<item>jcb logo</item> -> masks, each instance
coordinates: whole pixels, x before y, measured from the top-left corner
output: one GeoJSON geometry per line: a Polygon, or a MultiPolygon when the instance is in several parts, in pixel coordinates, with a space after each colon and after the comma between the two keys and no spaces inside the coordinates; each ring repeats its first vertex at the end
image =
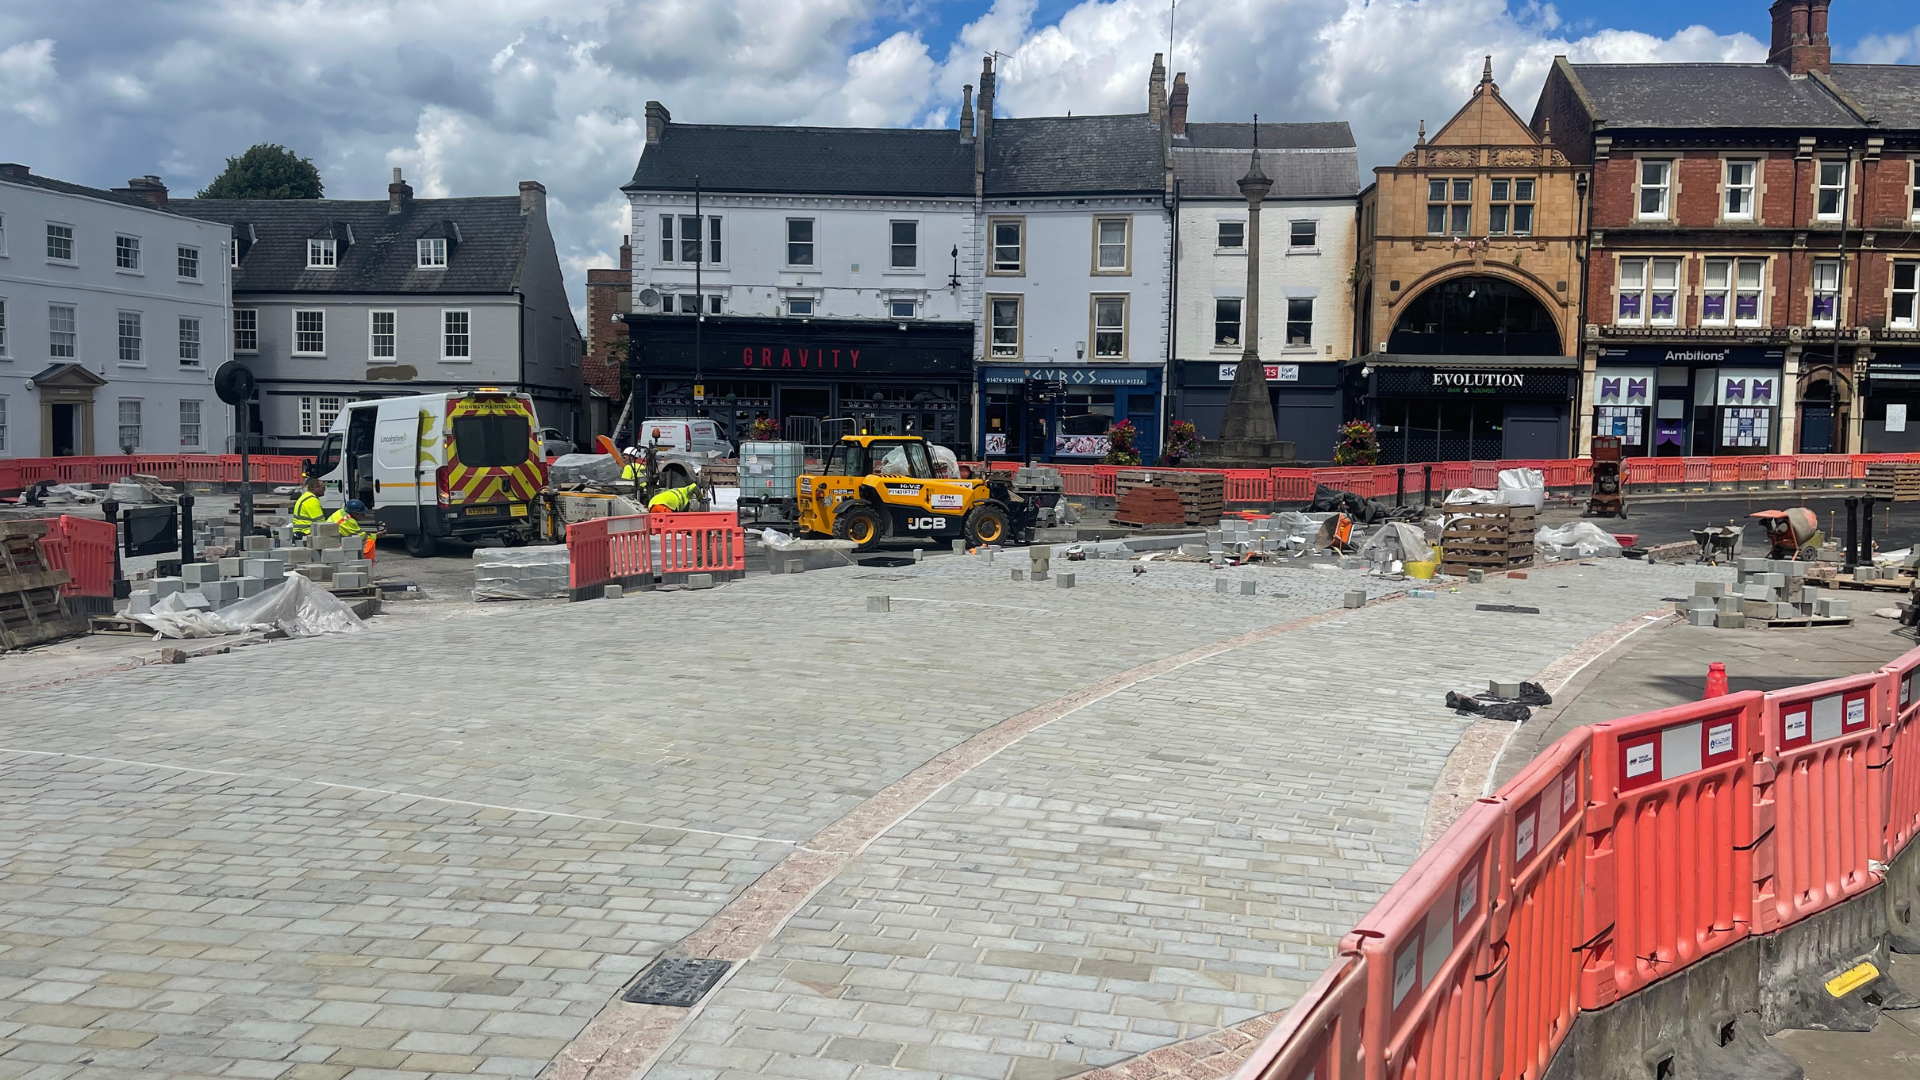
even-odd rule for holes
{"type": "Polygon", "coordinates": [[[907,529],[915,531],[939,531],[945,529],[947,519],[943,517],[921,517],[907,519],[907,529]]]}

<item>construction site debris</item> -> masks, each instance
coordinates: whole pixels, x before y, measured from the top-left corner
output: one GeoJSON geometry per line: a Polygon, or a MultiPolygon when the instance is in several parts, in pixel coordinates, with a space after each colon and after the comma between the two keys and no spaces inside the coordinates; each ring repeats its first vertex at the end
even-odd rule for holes
{"type": "Polygon", "coordinates": [[[1383,524],[1360,545],[1357,555],[1366,559],[1377,570],[1384,570],[1393,563],[1426,562],[1434,560],[1434,552],[1421,528],[1405,522],[1391,521],[1383,524]]]}
{"type": "Polygon", "coordinates": [[[87,620],[70,612],[62,596],[62,588],[71,579],[67,570],[49,568],[39,542],[50,529],[46,519],[32,519],[0,523],[0,652],[17,649],[87,633],[87,620]]]}
{"type": "Polygon", "coordinates": [[[1450,576],[1463,577],[1469,568],[1498,571],[1531,566],[1535,557],[1535,509],[1529,506],[1511,506],[1503,504],[1449,504],[1443,508],[1446,519],[1441,542],[1443,572],[1450,576]]]}
{"type": "Polygon", "coordinates": [[[1316,485],[1314,496],[1306,509],[1311,512],[1322,513],[1338,512],[1347,514],[1358,523],[1368,525],[1391,519],[1408,520],[1420,516],[1420,508],[1408,506],[1396,507],[1377,499],[1365,499],[1353,493],[1316,485]]]}
{"type": "Polygon", "coordinates": [[[1576,521],[1560,526],[1541,527],[1535,532],[1534,545],[1549,561],[1595,557],[1620,557],[1624,549],[1617,539],[1590,521],[1576,521]]]}
{"type": "Polygon", "coordinates": [[[129,613],[129,618],[155,631],[158,638],[198,638],[257,631],[277,631],[289,637],[305,637],[365,630],[364,623],[345,603],[305,577],[292,576],[248,599],[239,600],[215,611],[201,588],[169,592],[153,602],[149,612],[129,613]]]}

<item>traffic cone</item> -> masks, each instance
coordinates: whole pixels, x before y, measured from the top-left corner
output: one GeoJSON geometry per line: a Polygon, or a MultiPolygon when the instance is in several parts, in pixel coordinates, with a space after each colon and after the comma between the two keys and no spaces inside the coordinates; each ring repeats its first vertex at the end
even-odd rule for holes
{"type": "Polygon", "coordinates": [[[1729,693],[1726,671],[1724,663],[1718,662],[1711,662],[1707,673],[1705,691],[1703,699],[1725,696],[1729,693]]]}

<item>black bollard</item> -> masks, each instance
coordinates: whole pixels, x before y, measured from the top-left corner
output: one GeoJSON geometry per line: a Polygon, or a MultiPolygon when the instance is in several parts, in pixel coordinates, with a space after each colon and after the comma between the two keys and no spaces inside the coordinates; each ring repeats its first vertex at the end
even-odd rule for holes
{"type": "Polygon", "coordinates": [[[1861,535],[1860,556],[1865,563],[1870,566],[1874,564],[1873,549],[1873,513],[1875,497],[1871,495],[1861,497],[1861,535]]]}
{"type": "Polygon", "coordinates": [[[1403,506],[1406,482],[1406,468],[1402,466],[1397,469],[1396,499],[1395,504],[1396,508],[1403,506]]]}
{"type": "Polygon", "coordinates": [[[119,503],[110,498],[102,502],[102,509],[105,520],[114,528],[113,563],[113,579],[112,592],[115,599],[124,599],[131,595],[131,583],[124,580],[121,556],[123,545],[121,537],[121,527],[118,519],[119,503]]]}
{"type": "Polygon", "coordinates": [[[1850,573],[1858,566],[1858,553],[1857,516],[1859,501],[1858,497],[1849,497],[1844,500],[1847,512],[1847,517],[1844,547],[1845,554],[1844,569],[1850,573]]]}
{"type": "Polygon", "coordinates": [[[1422,507],[1425,508],[1431,505],[1432,464],[1423,465],[1423,480],[1422,507]]]}
{"type": "Polygon", "coordinates": [[[190,493],[183,493],[179,500],[179,549],[182,565],[195,561],[193,534],[194,523],[193,516],[194,496],[190,493]]]}

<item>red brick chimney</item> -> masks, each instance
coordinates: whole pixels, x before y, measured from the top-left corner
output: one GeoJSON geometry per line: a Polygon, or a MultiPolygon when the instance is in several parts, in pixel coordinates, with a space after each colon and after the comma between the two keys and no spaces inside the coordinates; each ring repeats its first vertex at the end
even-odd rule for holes
{"type": "Polygon", "coordinates": [[[623,241],[619,249],[619,268],[624,271],[631,271],[633,267],[632,260],[632,249],[630,241],[630,235],[623,235],[623,241]]]}
{"type": "Polygon", "coordinates": [[[1771,49],[1768,62],[1784,67],[1790,74],[1804,75],[1812,71],[1828,74],[1831,64],[1831,49],[1828,34],[1829,0],[1775,0],[1770,9],[1772,21],[1771,49]]]}
{"type": "Polygon", "coordinates": [[[1163,122],[1166,105],[1166,71],[1162,54],[1155,53],[1150,70],[1147,110],[1149,121],[1157,125],[1163,122]]]}
{"type": "Polygon", "coordinates": [[[1189,91],[1185,72],[1178,72],[1175,77],[1169,103],[1169,116],[1171,133],[1177,136],[1186,134],[1189,91]]]}
{"type": "Polygon", "coordinates": [[[127,195],[141,200],[158,209],[164,210],[168,208],[168,189],[160,177],[151,175],[129,179],[127,187],[113,190],[117,194],[127,195]]]}

